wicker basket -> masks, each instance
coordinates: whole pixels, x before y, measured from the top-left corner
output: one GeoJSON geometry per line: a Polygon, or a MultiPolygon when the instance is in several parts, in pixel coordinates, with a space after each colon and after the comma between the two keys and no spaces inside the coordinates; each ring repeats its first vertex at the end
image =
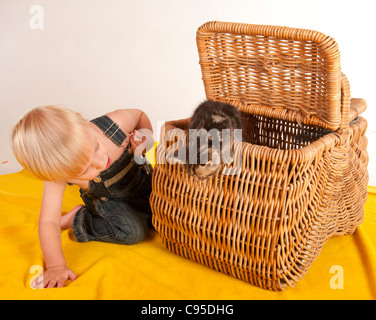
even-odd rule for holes
{"type": "Polygon", "coordinates": [[[353,233],[363,219],[363,208],[367,195],[368,171],[367,141],[365,134],[367,123],[365,119],[357,116],[367,108],[364,99],[350,99],[349,82],[341,72],[339,51],[335,40],[318,32],[284,27],[217,22],[208,22],[198,29],[197,42],[207,99],[230,103],[239,108],[243,118],[243,142],[235,144],[234,161],[230,166],[240,168],[240,172],[234,175],[219,173],[207,181],[199,181],[186,174],[181,165],[169,163],[167,154],[176,152],[185,137],[189,119],[167,122],[162,132],[164,137],[157,149],[157,161],[153,176],[153,190],[150,200],[153,213],[153,223],[167,249],[177,254],[260,287],[272,290],[283,290],[302,278],[318,255],[326,241],[333,236],[353,233]]]}

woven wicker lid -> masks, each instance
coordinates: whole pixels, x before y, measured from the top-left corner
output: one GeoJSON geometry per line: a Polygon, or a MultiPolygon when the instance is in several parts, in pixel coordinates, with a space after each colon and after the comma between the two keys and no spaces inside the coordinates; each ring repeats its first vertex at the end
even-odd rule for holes
{"type": "Polygon", "coordinates": [[[197,30],[197,43],[206,95],[208,99],[222,101],[230,103],[241,108],[246,108],[256,114],[314,125],[333,130],[337,130],[343,122],[348,124],[348,112],[341,110],[341,77],[340,54],[336,42],[330,37],[316,31],[285,27],[212,21],[206,23],[197,30]]]}

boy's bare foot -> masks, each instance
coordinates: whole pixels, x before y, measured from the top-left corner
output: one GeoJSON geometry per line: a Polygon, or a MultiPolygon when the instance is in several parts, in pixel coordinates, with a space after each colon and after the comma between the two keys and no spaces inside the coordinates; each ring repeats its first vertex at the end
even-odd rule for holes
{"type": "Polygon", "coordinates": [[[74,218],[77,212],[83,205],[78,205],[75,207],[61,218],[61,229],[64,230],[72,228],[74,218]]]}

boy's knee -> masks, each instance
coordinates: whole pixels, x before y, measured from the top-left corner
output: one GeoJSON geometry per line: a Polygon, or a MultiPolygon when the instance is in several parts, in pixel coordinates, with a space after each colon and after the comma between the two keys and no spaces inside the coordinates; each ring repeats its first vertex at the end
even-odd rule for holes
{"type": "Polygon", "coordinates": [[[125,243],[123,244],[133,245],[131,244],[136,244],[144,240],[147,236],[148,232],[148,228],[140,225],[139,228],[135,228],[128,232],[124,240],[125,240],[125,243]]]}
{"type": "Polygon", "coordinates": [[[119,241],[120,243],[128,245],[136,244],[142,241],[147,237],[149,230],[147,223],[141,220],[135,219],[131,224],[129,220],[127,226],[120,232],[116,235],[116,237],[119,241]]]}

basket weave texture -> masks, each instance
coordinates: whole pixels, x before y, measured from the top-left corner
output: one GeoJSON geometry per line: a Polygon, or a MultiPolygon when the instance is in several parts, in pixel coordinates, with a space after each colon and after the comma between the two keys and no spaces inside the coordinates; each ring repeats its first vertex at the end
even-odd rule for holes
{"type": "Polygon", "coordinates": [[[292,286],[304,276],[328,239],[335,235],[352,234],[363,220],[363,206],[367,198],[368,162],[366,131],[367,121],[358,115],[367,108],[364,99],[351,99],[349,82],[340,69],[340,55],[336,42],[331,38],[315,31],[284,27],[218,22],[208,22],[197,30],[197,43],[207,99],[233,104],[241,111],[243,123],[243,142],[235,143],[232,163],[228,169],[237,169],[234,175],[221,171],[207,181],[200,181],[188,175],[180,164],[170,163],[169,156],[185,143],[189,119],[166,122],[157,151],[157,161],[153,175],[153,189],[150,200],[153,213],[153,223],[166,247],[177,254],[260,287],[272,290],[282,290],[292,286]]]}

